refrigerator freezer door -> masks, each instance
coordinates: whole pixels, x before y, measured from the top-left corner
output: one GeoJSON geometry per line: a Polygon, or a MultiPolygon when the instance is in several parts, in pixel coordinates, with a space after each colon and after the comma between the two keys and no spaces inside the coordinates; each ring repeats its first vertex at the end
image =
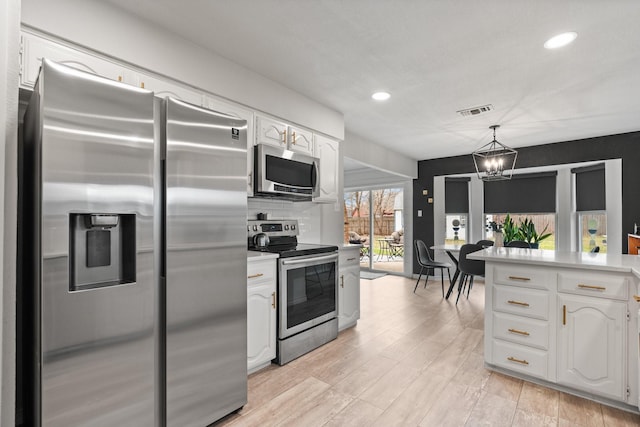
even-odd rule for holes
{"type": "Polygon", "coordinates": [[[246,228],[247,206],[246,179],[246,122],[167,97],[165,101],[166,125],[166,343],[167,426],[205,426],[243,406],[247,399],[246,330],[246,228]]]}
{"type": "Polygon", "coordinates": [[[41,176],[33,191],[41,193],[41,205],[32,207],[42,215],[33,222],[41,237],[41,251],[36,257],[36,268],[41,268],[41,281],[34,277],[34,291],[42,306],[33,313],[40,342],[36,363],[41,363],[40,390],[34,401],[41,397],[41,425],[46,426],[154,426],[154,362],[153,203],[154,134],[153,129],[153,93],[81,72],[45,60],[36,88],[36,105],[30,106],[28,123],[35,123],[33,152],[41,152],[41,176]],[[101,282],[98,287],[74,287],[71,283],[74,233],[81,235],[76,246],[84,255],[78,258],[78,274],[101,282]],[[81,232],[69,224],[80,221],[80,215],[86,218],[81,232]],[[108,224],[91,224],[91,216],[111,220],[108,224]],[[113,217],[129,218],[130,226],[117,225],[113,217]],[[124,240],[130,242],[126,256],[121,255],[124,240]],[[126,279],[122,277],[123,262],[130,271],[126,279]]]}

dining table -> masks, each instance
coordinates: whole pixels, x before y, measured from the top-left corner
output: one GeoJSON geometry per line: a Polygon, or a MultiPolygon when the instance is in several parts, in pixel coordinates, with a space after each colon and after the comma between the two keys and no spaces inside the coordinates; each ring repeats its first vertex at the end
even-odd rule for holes
{"type": "Polygon", "coordinates": [[[460,272],[458,266],[458,257],[460,250],[464,243],[465,242],[458,243],[448,243],[430,246],[432,250],[437,250],[444,251],[449,257],[454,264],[456,268],[453,278],[451,280],[450,285],[444,299],[448,299],[451,294],[460,275],[460,272]]]}

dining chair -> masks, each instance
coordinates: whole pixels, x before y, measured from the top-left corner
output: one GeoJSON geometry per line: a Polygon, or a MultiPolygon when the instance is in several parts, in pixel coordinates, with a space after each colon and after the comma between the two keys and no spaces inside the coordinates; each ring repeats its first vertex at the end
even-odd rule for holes
{"type": "Polygon", "coordinates": [[[512,242],[508,242],[505,246],[507,247],[524,248],[530,248],[530,244],[528,242],[524,241],[510,241],[512,242]]]}
{"type": "Polygon", "coordinates": [[[480,240],[475,244],[485,247],[485,248],[488,247],[494,246],[494,242],[490,240],[480,240]]]}
{"type": "Polygon", "coordinates": [[[426,287],[429,275],[429,271],[430,269],[435,277],[435,269],[441,269],[441,277],[442,295],[444,298],[444,269],[447,269],[450,283],[451,281],[450,268],[453,266],[447,262],[437,262],[432,259],[425,243],[421,240],[414,240],[414,245],[416,252],[417,261],[421,268],[418,279],[414,288],[414,293],[415,293],[424,270],[426,268],[425,289],[426,287]]]}
{"type": "Polygon", "coordinates": [[[461,276],[459,280],[458,293],[456,300],[457,305],[461,293],[463,293],[468,281],[467,300],[473,284],[475,276],[485,276],[485,262],[480,260],[472,260],[467,258],[468,254],[479,251],[484,249],[483,246],[476,244],[465,244],[460,249],[458,261],[458,268],[460,271],[461,276]]]}

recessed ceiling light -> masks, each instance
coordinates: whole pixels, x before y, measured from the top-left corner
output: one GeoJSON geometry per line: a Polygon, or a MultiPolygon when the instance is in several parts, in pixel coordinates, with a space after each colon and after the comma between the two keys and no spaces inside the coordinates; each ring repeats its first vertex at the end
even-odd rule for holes
{"type": "Polygon", "coordinates": [[[544,43],[544,47],[548,49],[554,49],[559,48],[565,46],[569,44],[575,40],[577,36],[577,32],[567,32],[565,33],[559,34],[549,39],[544,43]]]}
{"type": "Polygon", "coordinates": [[[372,98],[375,100],[380,101],[388,100],[390,98],[390,94],[387,92],[381,91],[372,94],[372,98]]]}

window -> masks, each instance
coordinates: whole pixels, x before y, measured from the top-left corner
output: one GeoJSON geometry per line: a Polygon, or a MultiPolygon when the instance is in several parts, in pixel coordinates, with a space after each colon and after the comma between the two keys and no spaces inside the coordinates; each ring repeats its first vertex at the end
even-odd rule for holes
{"type": "MultiPolygon", "coordinates": [[[[544,234],[550,234],[550,236],[540,241],[538,249],[555,250],[556,245],[555,238],[555,233],[556,213],[523,213],[517,214],[509,213],[510,216],[516,226],[523,222],[525,219],[529,219],[534,223],[537,234],[541,236],[544,234]]],[[[489,224],[494,221],[499,225],[502,225],[507,214],[503,213],[504,214],[487,214],[485,217],[485,238],[489,240],[495,241],[495,236],[489,224]]]]}
{"type": "Polygon", "coordinates": [[[606,232],[606,223],[607,221],[606,212],[578,212],[578,220],[580,233],[579,244],[579,250],[582,252],[589,252],[594,251],[596,247],[598,252],[602,253],[607,251],[606,232]]]}
{"type": "Polygon", "coordinates": [[[445,243],[463,244],[466,243],[466,237],[468,232],[467,223],[469,207],[469,178],[445,178],[445,243]]]}
{"type": "Polygon", "coordinates": [[[578,247],[581,252],[590,252],[596,250],[599,252],[606,252],[606,226],[607,222],[606,209],[605,182],[605,165],[603,163],[590,166],[571,169],[575,176],[575,189],[576,211],[578,215],[579,238],[578,247]]]}

